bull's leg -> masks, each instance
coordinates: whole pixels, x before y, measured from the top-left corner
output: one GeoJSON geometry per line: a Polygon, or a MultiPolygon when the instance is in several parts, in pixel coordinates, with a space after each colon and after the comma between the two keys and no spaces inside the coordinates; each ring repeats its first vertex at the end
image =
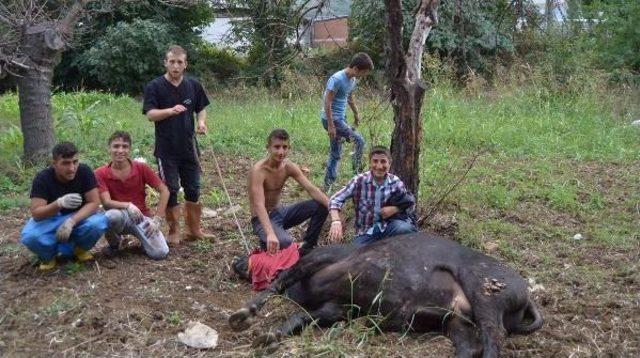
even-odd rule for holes
{"type": "Polygon", "coordinates": [[[461,317],[455,316],[448,323],[446,328],[447,330],[447,335],[451,340],[455,348],[455,354],[457,358],[468,357],[479,357],[482,351],[482,344],[479,339],[477,329],[468,321],[461,317]]]}
{"type": "Polygon", "coordinates": [[[257,295],[242,308],[229,317],[229,323],[232,329],[236,331],[241,331],[250,327],[249,319],[255,317],[257,313],[266,303],[269,298],[275,294],[282,294],[285,290],[301,280],[312,275],[316,272],[330,264],[340,260],[345,255],[340,255],[334,250],[315,250],[313,253],[305,256],[295,265],[288,270],[281,273],[278,277],[268,288],[257,295]]]}
{"type": "Polygon", "coordinates": [[[345,318],[345,309],[341,306],[332,302],[327,302],[318,309],[311,312],[297,312],[286,321],[283,325],[278,328],[260,336],[254,341],[254,346],[272,346],[280,341],[282,337],[299,333],[303,328],[314,320],[317,320],[319,325],[324,326],[330,325],[345,318]]]}

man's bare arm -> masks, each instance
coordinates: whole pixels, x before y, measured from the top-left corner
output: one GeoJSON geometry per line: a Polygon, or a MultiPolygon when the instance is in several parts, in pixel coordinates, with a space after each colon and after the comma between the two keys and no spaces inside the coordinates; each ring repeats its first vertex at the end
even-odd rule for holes
{"type": "Polygon", "coordinates": [[[37,221],[45,219],[53,216],[57,214],[61,209],[58,205],[56,201],[54,201],[48,204],[45,199],[35,197],[31,198],[30,213],[33,219],[37,221]]]}
{"type": "Polygon", "coordinates": [[[156,122],[164,120],[168,118],[186,111],[186,107],[180,104],[173,107],[164,109],[151,109],[147,111],[146,115],[149,121],[156,122]]]}
{"type": "Polygon", "coordinates": [[[334,96],[335,95],[333,91],[327,90],[324,101],[324,110],[327,121],[327,129],[330,139],[334,140],[336,133],[335,126],[333,120],[331,104],[332,104],[334,96]]]}
{"type": "Polygon", "coordinates": [[[77,223],[81,221],[90,216],[96,212],[100,204],[100,198],[99,193],[97,188],[93,188],[83,194],[85,203],[80,209],[73,214],[71,218],[77,223]]]}
{"type": "Polygon", "coordinates": [[[160,197],[156,208],[156,212],[155,214],[156,216],[165,217],[166,211],[167,206],[170,194],[169,190],[165,184],[161,184],[156,188],[155,189],[160,193],[160,197]]]}
{"type": "Polygon", "coordinates": [[[201,111],[197,113],[197,125],[196,129],[198,134],[205,134],[207,133],[207,129],[206,120],[207,114],[206,109],[202,109],[201,111]]]}
{"type": "Polygon", "coordinates": [[[289,162],[286,169],[289,175],[301,185],[313,199],[324,205],[325,207],[329,208],[329,198],[317,187],[312,183],[308,179],[297,164],[289,162]]]}
{"type": "Polygon", "coordinates": [[[267,244],[267,250],[273,254],[279,249],[279,242],[270,221],[268,213],[266,209],[265,202],[264,186],[265,176],[263,172],[254,166],[250,171],[249,176],[249,198],[252,214],[258,217],[259,221],[263,228],[266,234],[267,244]]]}
{"type": "Polygon", "coordinates": [[[354,115],[354,126],[358,126],[360,121],[359,112],[359,111],[356,104],[355,99],[352,93],[348,96],[348,103],[354,115]]]}
{"type": "Polygon", "coordinates": [[[103,206],[108,209],[126,209],[129,204],[129,202],[124,202],[118,201],[111,199],[110,193],[107,191],[105,191],[98,194],[101,200],[103,206]]]}

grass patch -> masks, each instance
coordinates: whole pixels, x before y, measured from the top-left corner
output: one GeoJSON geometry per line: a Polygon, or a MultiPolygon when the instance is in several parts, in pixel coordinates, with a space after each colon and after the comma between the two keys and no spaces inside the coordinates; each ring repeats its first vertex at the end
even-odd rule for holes
{"type": "MultiPolygon", "coordinates": [[[[444,86],[435,86],[426,96],[424,108],[424,137],[421,173],[420,199],[425,206],[432,202],[462,173],[465,163],[478,152],[483,153],[463,184],[446,199],[445,206],[455,211],[460,221],[460,240],[477,248],[488,238],[501,239],[531,236],[550,238],[571,235],[578,227],[599,242],[620,244],[632,239],[635,226],[624,221],[637,222],[638,210],[632,200],[640,200],[631,185],[602,187],[610,177],[605,171],[587,172],[595,165],[605,169],[612,163],[616,163],[613,172],[631,182],[634,178],[632,167],[640,147],[640,129],[627,123],[628,118],[636,118],[638,107],[614,108],[630,101],[620,99],[625,93],[602,86],[601,92],[572,88],[565,91],[552,91],[550,86],[527,86],[494,88],[480,94],[470,94],[444,86]],[[521,222],[512,222],[515,214],[521,222]]],[[[327,136],[319,121],[320,96],[299,96],[289,99],[252,92],[251,97],[234,94],[217,96],[209,111],[209,134],[198,139],[204,151],[211,150],[220,158],[243,158],[251,162],[265,155],[266,136],[275,127],[287,128],[292,138],[292,160],[310,168],[312,181],[319,186],[322,182],[328,149],[327,136]]],[[[141,113],[141,102],[129,97],[95,92],[56,93],[52,99],[56,133],[59,139],[74,140],[82,151],[82,160],[96,168],[109,160],[105,140],[114,129],[131,131],[134,141],[132,156],[144,156],[152,166],[153,127],[141,113]]],[[[0,97],[0,170],[0,210],[27,205],[28,201],[17,200],[15,194],[26,198],[32,177],[39,168],[23,167],[20,161],[21,139],[16,94],[6,94],[0,97]]],[[[358,93],[363,120],[360,130],[369,144],[389,144],[393,126],[391,108],[369,92],[358,93]]],[[[228,204],[220,187],[204,185],[201,199],[208,207],[223,207],[228,204]]],[[[338,184],[345,183],[351,176],[347,143],[340,168],[338,184]]],[[[211,244],[204,242],[195,248],[199,252],[209,252],[211,244]]],[[[287,199],[298,198],[298,191],[289,191],[287,199]]],[[[587,82],[583,88],[601,88],[587,82]]],[[[236,203],[246,198],[232,198],[236,203]]]]}

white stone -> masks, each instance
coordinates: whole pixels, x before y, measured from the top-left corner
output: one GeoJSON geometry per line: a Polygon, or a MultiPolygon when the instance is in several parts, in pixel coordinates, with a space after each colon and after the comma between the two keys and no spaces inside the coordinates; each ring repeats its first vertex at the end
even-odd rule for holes
{"type": "Polygon", "coordinates": [[[203,349],[216,348],[218,341],[218,335],[217,331],[199,322],[189,321],[189,322],[185,331],[178,334],[178,339],[181,343],[194,348],[203,349]]]}
{"type": "Polygon", "coordinates": [[[578,233],[573,236],[573,240],[577,240],[576,241],[584,239],[585,238],[581,235],[583,234],[578,233]]]}

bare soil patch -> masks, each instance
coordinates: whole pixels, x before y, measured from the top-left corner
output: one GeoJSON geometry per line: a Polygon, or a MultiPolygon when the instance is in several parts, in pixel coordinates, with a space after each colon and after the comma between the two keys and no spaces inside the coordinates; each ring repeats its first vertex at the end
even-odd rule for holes
{"type": "MultiPolygon", "coordinates": [[[[50,273],[39,273],[30,253],[18,244],[20,230],[28,214],[23,208],[3,213],[0,243],[0,356],[251,356],[269,353],[251,346],[254,335],[274,325],[296,308],[282,297],[269,302],[259,323],[247,332],[235,333],[227,326],[227,317],[252,295],[249,284],[238,280],[231,272],[229,265],[233,257],[244,252],[239,233],[231,217],[222,215],[206,221],[206,227],[217,234],[215,241],[188,243],[172,250],[167,261],[149,260],[136,244],[112,258],[96,254],[96,261],[82,265],[66,263],[50,273]],[[188,320],[197,320],[217,330],[220,335],[219,346],[212,351],[202,351],[186,347],[177,341],[177,333],[185,329],[188,320]]],[[[514,257],[497,250],[496,255],[545,288],[533,293],[546,319],[545,327],[534,335],[508,338],[505,348],[505,356],[574,356],[638,356],[640,352],[640,275],[638,266],[640,252],[638,244],[619,247],[597,242],[576,243],[559,240],[520,237],[511,242],[518,254],[514,257]]],[[[452,356],[453,350],[447,339],[441,336],[394,333],[377,334],[362,320],[357,320],[350,325],[340,324],[331,329],[308,328],[302,335],[286,339],[273,356],[352,355],[356,356],[423,357],[452,356]]],[[[247,157],[222,158],[226,183],[232,196],[244,209],[238,213],[245,234],[254,243],[248,228],[248,213],[246,209],[245,174],[250,161],[247,157]]],[[[608,201],[623,200],[618,193],[633,192],[639,186],[616,178],[623,167],[592,165],[576,169],[605,191],[613,187],[619,188],[608,201]]],[[[534,205],[522,204],[510,220],[514,225],[533,226],[541,220],[556,225],[580,226],[575,218],[560,219],[534,205]]],[[[457,224],[447,219],[456,213],[444,210],[438,214],[442,222],[431,226],[454,238],[457,224]]],[[[205,161],[206,188],[220,185],[211,159],[205,161]]],[[[300,194],[291,189],[284,201],[291,201],[300,194]]]]}

